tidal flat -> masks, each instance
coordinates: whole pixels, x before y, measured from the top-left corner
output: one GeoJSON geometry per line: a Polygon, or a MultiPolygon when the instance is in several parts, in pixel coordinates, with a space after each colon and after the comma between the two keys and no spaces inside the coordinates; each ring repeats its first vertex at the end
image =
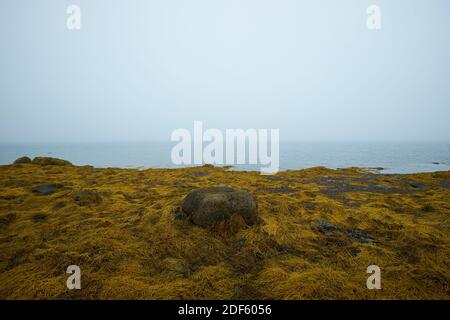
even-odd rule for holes
{"type": "Polygon", "coordinates": [[[290,170],[270,176],[209,166],[174,169],[144,169],[99,168],[61,163],[50,165],[44,161],[0,166],[0,299],[450,299],[450,171],[401,175],[397,174],[388,175],[361,168],[329,169],[322,167],[300,170],[290,170]],[[251,226],[241,225],[219,228],[206,228],[196,225],[180,211],[182,201],[190,191],[207,187],[228,187],[249,191],[257,201],[257,222],[251,226]],[[381,268],[381,290],[370,290],[366,287],[367,269],[372,264],[381,268]],[[71,265],[78,265],[81,271],[81,290],[70,290],[66,287],[67,269],[71,265]]]}

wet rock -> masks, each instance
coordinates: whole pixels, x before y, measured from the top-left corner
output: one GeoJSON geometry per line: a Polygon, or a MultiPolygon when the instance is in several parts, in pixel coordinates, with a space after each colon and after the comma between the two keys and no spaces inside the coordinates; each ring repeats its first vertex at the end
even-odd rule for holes
{"type": "Polygon", "coordinates": [[[365,232],[359,230],[353,229],[344,229],[343,232],[349,237],[361,243],[370,243],[375,242],[375,240],[367,235],[365,232]]]}
{"type": "Polygon", "coordinates": [[[282,181],[283,179],[283,178],[276,176],[272,175],[268,175],[264,177],[266,177],[266,179],[273,181],[282,181]]]}
{"type": "Polygon", "coordinates": [[[90,190],[83,190],[85,191],[78,192],[75,196],[75,201],[81,206],[85,206],[98,204],[102,201],[101,197],[97,192],[90,190]]]}
{"type": "Polygon", "coordinates": [[[282,193],[287,194],[291,193],[295,193],[299,192],[295,189],[290,188],[286,187],[281,187],[277,188],[270,188],[263,190],[269,193],[282,193]]]}
{"type": "Polygon", "coordinates": [[[339,227],[327,221],[323,220],[319,220],[312,223],[317,226],[320,231],[325,232],[323,233],[330,232],[339,231],[339,227]]]}
{"type": "Polygon", "coordinates": [[[35,214],[33,217],[33,221],[38,222],[46,221],[48,217],[46,214],[38,213],[40,214],[35,214]]]}
{"type": "Polygon", "coordinates": [[[183,220],[185,217],[184,213],[180,211],[179,211],[175,213],[175,220],[183,220]]]}
{"type": "Polygon", "coordinates": [[[408,181],[407,184],[413,188],[416,189],[422,189],[426,187],[427,186],[423,183],[416,182],[412,181],[408,181]]]}
{"type": "Polygon", "coordinates": [[[49,195],[55,192],[59,189],[63,187],[63,185],[59,184],[54,184],[46,183],[48,184],[43,184],[33,187],[32,191],[35,193],[37,193],[40,195],[49,195]]]}
{"type": "Polygon", "coordinates": [[[55,158],[49,157],[35,157],[32,161],[31,163],[33,164],[42,165],[72,165],[69,161],[55,158]]]}
{"type": "Polygon", "coordinates": [[[58,210],[63,208],[67,205],[65,204],[67,203],[59,201],[57,202],[53,205],[53,209],[56,210],[58,210]]]}
{"type": "Polygon", "coordinates": [[[336,233],[343,233],[348,237],[352,239],[361,243],[370,243],[375,242],[375,240],[362,231],[357,229],[351,229],[337,226],[327,221],[323,220],[319,220],[312,223],[322,232],[328,235],[336,233]]]}
{"type": "Polygon", "coordinates": [[[235,246],[236,250],[240,251],[245,243],[245,240],[244,239],[240,239],[235,242],[235,246]]]}
{"type": "Polygon", "coordinates": [[[31,159],[29,157],[25,156],[23,157],[21,157],[17,159],[12,163],[14,164],[29,164],[31,163],[31,159]]]}
{"type": "Polygon", "coordinates": [[[182,209],[185,214],[190,217],[194,224],[204,227],[208,227],[229,219],[235,215],[240,215],[247,225],[253,225],[257,219],[257,204],[253,195],[246,191],[225,187],[215,187],[211,188],[204,188],[195,190],[188,194],[185,198],[182,205],[182,209]]]}

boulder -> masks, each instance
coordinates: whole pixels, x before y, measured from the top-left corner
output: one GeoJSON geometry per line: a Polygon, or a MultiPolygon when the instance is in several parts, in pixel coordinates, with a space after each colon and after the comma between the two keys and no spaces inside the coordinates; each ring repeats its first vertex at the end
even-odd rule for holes
{"type": "Polygon", "coordinates": [[[35,157],[32,161],[31,163],[33,164],[42,165],[60,165],[58,166],[65,165],[73,165],[69,161],[55,158],[49,157],[35,157]]]}
{"type": "Polygon", "coordinates": [[[32,162],[30,158],[26,156],[22,156],[24,157],[21,157],[17,159],[12,163],[14,164],[28,164],[32,162]]]}
{"type": "Polygon", "coordinates": [[[60,184],[53,184],[48,183],[39,185],[33,187],[32,191],[41,195],[49,195],[57,191],[58,189],[64,187],[60,184]]]}
{"type": "Polygon", "coordinates": [[[250,192],[226,187],[213,187],[211,188],[203,188],[195,190],[189,193],[185,198],[182,205],[183,212],[190,218],[193,223],[202,227],[207,227],[215,225],[223,221],[229,220],[234,216],[240,216],[246,225],[253,225],[257,219],[257,204],[255,198],[250,192]]]}

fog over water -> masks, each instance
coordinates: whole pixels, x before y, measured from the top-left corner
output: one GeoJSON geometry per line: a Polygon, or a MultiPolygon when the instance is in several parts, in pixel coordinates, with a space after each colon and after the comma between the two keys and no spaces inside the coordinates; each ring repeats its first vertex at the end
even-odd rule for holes
{"type": "Polygon", "coordinates": [[[366,28],[366,10],[374,1],[356,0],[304,0],[212,0],[125,1],[111,0],[41,1],[16,0],[0,2],[0,143],[58,142],[88,142],[169,141],[171,132],[178,128],[192,128],[193,120],[202,120],[208,128],[278,128],[282,140],[309,141],[447,141],[450,136],[450,71],[449,18],[450,2],[446,0],[375,1],[382,11],[381,30],[371,31],[366,28]],[[81,9],[81,30],[71,31],[66,28],[66,6],[76,3],[81,9]]]}

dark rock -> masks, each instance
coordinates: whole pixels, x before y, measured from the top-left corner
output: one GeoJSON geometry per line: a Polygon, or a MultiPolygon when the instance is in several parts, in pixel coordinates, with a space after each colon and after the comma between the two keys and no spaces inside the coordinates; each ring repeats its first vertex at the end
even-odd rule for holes
{"type": "Polygon", "coordinates": [[[286,187],[281,187],[277,188],[270,188],[263,190],[269,193],[282,193],[287,194],[291,193],[295,193],[299,192],[295,189],[290,188],[286,187]]]}
{"type": "Polygon", "coordinates": [[[371,243],[376,241],[364,232],[360,230],[355,229],[351,229],[337,226],[327,221],[323,220],[319,220],[312,223],[323,233],[329,235],[335,233],[343,233],[348,237],[359,242],[364,243],[371,243]]]}
{"type": "Polygon", "coordinates": [[[241,240],[238,240],[235,242],[235,246],[238,251],[240,251],[244,244],[245,244],[245,240],[243,239],[239,239],[241,240]]]}
{"type": "Polygon", "coordinates": [[[67,205],[65,204],[67,203],[59,201],[57,202],[53,205],[53,209],[56,210],[58,210],[63,208],[67,205]]]}
{"type": "Polygon", "coordinates": [[[188,194],[185,198],[182,205],[182,209],[185,214],[190,217],[193,223],[203,227],[211,226],[223,221],[228,220],[235,214],[240,215],[247,225],[253,225],[257,219],[257,204],[253,195],[246,191],[223,187],[214,187],[212,188],[204,188],[195,190],[188,194]]]}
{"type": "Polygon", "coordinates": [[[33,164],[42,165],[72,165],[69,161],[55,158],[49,157],[35,157],[32,161],[31,163],[33,164]]]}
{"type": "Polygon", "coordinates": [[[264,177],[266,177],[266,179],[273,181],[282,181],[283,179],[283,178],[276,176],[272,175],[268,175],[264,177]]]}
{"type": "Polygon", "coordinates": [[[63,187],[63,185],[59,184],[52,184],[46,183],[48,184],[43,184],[36,186],[32,189],[32,191],[41,195],[49,195],[55,192],[59,189],[63,187]]]}
{"type": "Polygon", "coordinates": [[[318,220],[320,221],[315,221],[314,223],[318,228],[320,231],[325,232],[332,232],[337,231],[340,229],[337,226],[327,221],[323,220],[318,220]]]}
{"type": "Polygon", "coordinates": [[[23,157],[21,157],[17,159],[12,163],[14,164],[29,164],[31,163],[31,159],[29,157],[25,156],[23,157]]]}
{"type": "Polygon", "coordinates": [[[185,217],[184,213],[179,211],[175,213],[175,220],[183,220],[185,217]]]}
{"type": "Polygon", "coordinates": [[[46,214],[39,213],[41,214],[36,214],[33,216],[33,220],[36,222],[39,222],[46,221],[48,217],[46,214]]]}
{"type": "Polygon", "coordinates": [[[410,182],[407,182],[408,185],[415,189],[422,189],[426,187],[427,186],[423,183],[415,182],[408,181],[410,182]]]}
{"type": "Polygon", "coordinates": [[[375,241],[374,239],[370,237],[364,232],[359,230],[353,229],[344,229],[343,232],[349,237],[359,242],[364,243],[371,243],[375,241]]]}
{"type": "Polygon", "coordinates": [[[85,191],[78,192],[75,196],[75,201],[77,201],[79,206],[85,206],[98,204],[102,201],[101,197],[97,192],[90,190],[83,190],[85,191]]]}

